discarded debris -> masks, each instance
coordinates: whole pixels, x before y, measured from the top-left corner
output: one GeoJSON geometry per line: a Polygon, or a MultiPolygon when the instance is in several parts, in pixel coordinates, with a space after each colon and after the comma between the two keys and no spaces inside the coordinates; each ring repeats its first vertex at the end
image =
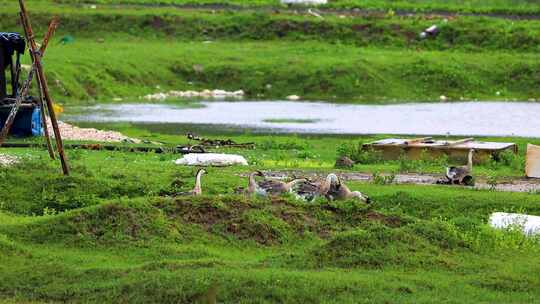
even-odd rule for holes
{"type": "Polygon", "coordinates": [[[194,153],[190,154],[184,155],[184,157],[175,161],[175,163],[179,165],[196,166],[216,166],[223,167],[221,166],[243,165],[247,167],[248,163],[244,157],[240,155],[226,154],[207,153],[205,154],[194,153]]]}
{"type": "Polygon", "coordinates": [[[194,133],[188,133],[187,136],[188,139],[191,140],[199,141],[201,146],[212,147],[224,147],[247,148],[253,148],[255,147],[255,143],[237,143],[234,141],[230,139],[222,140],[224,139],[211,139],[203,138],[193,134],[194,133]]]}
{"type": "Polygon", "coordinates": [[[432,25],[432,26],[426,29],[422,32],[420,34],[420,38],[425,39],[429,37],[436,37],[439,33],[440,31],[437,25],[432,25]]]}
{"type": "Polygon", "coordinates": [[[490,226],[494,228],[504,229],[515,228],[521,230],[524,234],[529,236],[534,235],[540,233],[540,216],[535,216],[524,214],[510,213],[496,212],[491,215],[489,221],[490,226]]]}

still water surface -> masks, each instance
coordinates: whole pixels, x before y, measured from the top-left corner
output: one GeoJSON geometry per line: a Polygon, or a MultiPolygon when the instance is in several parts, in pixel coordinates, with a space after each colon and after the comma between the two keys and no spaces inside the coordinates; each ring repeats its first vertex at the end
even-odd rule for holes
{"type": "Polygon", "coordinates": [[[405,134],[513,136],[540,137],[540,103],[512,102],[471,102],[449,103],[413,103],[393,105],[356,105],[315,102],[267,101],[250,101],[232,102],[210,101],[201,103],[194,107],[188,107],[169,104],[106,104],[83,108],[80,114],[68,115],[67,120],[78,122],[121,122],[162,124],[186,124],[228,126],[276,132],[315,133],[365,134],[405,134]]]}

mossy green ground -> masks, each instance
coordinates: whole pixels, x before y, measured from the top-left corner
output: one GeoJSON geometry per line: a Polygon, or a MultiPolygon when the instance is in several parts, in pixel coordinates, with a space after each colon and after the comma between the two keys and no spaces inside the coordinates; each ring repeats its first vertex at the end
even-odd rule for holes
{"type": "MultiPolygon", "coordinates": [[[[337,15],[330,15],[321,20],[310,15],[251,11],[223,11],[152,8],[147,9],[106,7],[94,10],[77,7],[44,5],[39,2],[33,8],[33,20],[37,33],[42,33],[53,15],[61,15],[61,26],[45,57],[46,69],[54,95],[59,102],[69,104],[93,101],[109,101],[116,97],[132,101],[142,95],[166,90],[209,89],[245,90],[249,98],[279,99],[294,94],[307,98],[360,103],[438,100],[442,94],[454,100],[466,99],[497,100],[526,100],[539,98],[538,50],[540,33],[540,21],[474,17],[455,17],[444,23],[445,17],[426,16],[398,17],[384,14],[341,18],[337,15]],[[441,34],[435,39],[420,40],[419,33],[433,24],[441,26],[441,34]],[[59,44],[60,38],[72,36],[75,40],[65,45],[59,44]]],[[[14,3],[9,3],[0,14],[0,27],[4,30],[20,31],[14,3]]]]}
{"type": "MultiPolygon", "coordinates": [[[[256,141],[256,150],[223,150],[245,155],[253,165],[249,167],[209,168],[203,179],[204,195],[200,197],[168,197],[172,193],[191,190],[195,169],[172,164],[179,155],[73,150],[67,151],[73,172],[70,177],[61,177],[58,163],[49,161],[46,151],[29,149],[2,149],[1,153],[10,153],[23,157],[21,164],[1,169],[0,228],[0,296],[8,301],[83,302],[137,302],[190,303],[216,292],[219,303],[317,302],[372,303],[431,303],[436,300],[454,303],[500,302],[511,303],[535,302],[538,295],[539,240],[523,238],[518,232],[493,230],[486,225],[489,214],[496,211],[517,212],[540,215],[540,195],[533,193],[505,193],[441,186],[389,185],[350,183],[351,188],[369,194],[375,203],[369,206],[354,201],[305,203],[290,197],[265,199],[233,194],[235,188],[247,186],[244,174],[256,169],[306,169],[328,172],[336,156],[359,142],[374,139],[369,137],[227,135],[203,134],[209,137],[230,137],[236,141],[256,141]]],[[[128,125],[111,126],[144,139],[173,144],[188,142],[183,136],[152,132],[128,125]]],[[[501,164],[474,168],[481,174],[520,175],[522,169],[501,164]]],[[[366,171],[401,167],[397,162],[359,165],[353,170],[366,171]]],[[[412,170],[442,170],[441,164],[427,162],[412,170]]],[[[508,139],[523,144],[534,139],[508,139]]]]}

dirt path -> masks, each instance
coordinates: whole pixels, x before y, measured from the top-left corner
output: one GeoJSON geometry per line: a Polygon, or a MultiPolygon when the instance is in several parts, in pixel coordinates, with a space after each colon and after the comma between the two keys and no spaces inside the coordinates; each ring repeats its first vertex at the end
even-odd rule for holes
{"type": "MultiPolygon", "coordinates": [[[[508,192],[540,192],[540,179],[513,178],[501,180],[496,186],[494,190],[508,192]]],[[[437,181],[443,177],[442,175],[428,174],[396,174],[394,183],[399,184],[434,185],[437,181]]],[[[265,171],[264,173],[268,176],[273,178],[282,179],[295,176],[298,177],[306,177],[311,178],[324,177],[325,173],[313,171],[293,170],[279,170],[275,171],[265,171]]],[[[368,173],[352,172],[341,172],[337,175],[346,180],[368,183],[373,181],[373,175],[368,173]]],[[[478,179],[474,188],[479,189],[491,189],[491,186],[483,179],[478,179]]],[[[441,186],[449,187],[450,186],[442,185],[441,186]]],[[[452,186],[455,187],[462,187],[460,186],[452,186]]]]}

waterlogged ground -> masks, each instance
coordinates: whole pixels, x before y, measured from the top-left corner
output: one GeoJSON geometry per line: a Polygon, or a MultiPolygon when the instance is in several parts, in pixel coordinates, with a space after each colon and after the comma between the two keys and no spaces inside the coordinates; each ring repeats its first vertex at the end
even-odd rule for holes
{"type": "Polygon", "coordinates": [[[107,104],[77,109],[78,114],[67,115],[65,119],[77,122],[115,122],[212,125],[221,126],[229,126],[278,132],[306,133],[355,134],[409,134],[503,136],[540,137],[540,120],[533,118],[540,117],[540,103],[514,102],[470,102],[448,103],[412,103],[393,105],[361,105],[337,104],[318,102],[266,101],[241,101],[237,102],[217,101],[202,101],[199,103],[186,105],[164,104],[107,104]]]}

